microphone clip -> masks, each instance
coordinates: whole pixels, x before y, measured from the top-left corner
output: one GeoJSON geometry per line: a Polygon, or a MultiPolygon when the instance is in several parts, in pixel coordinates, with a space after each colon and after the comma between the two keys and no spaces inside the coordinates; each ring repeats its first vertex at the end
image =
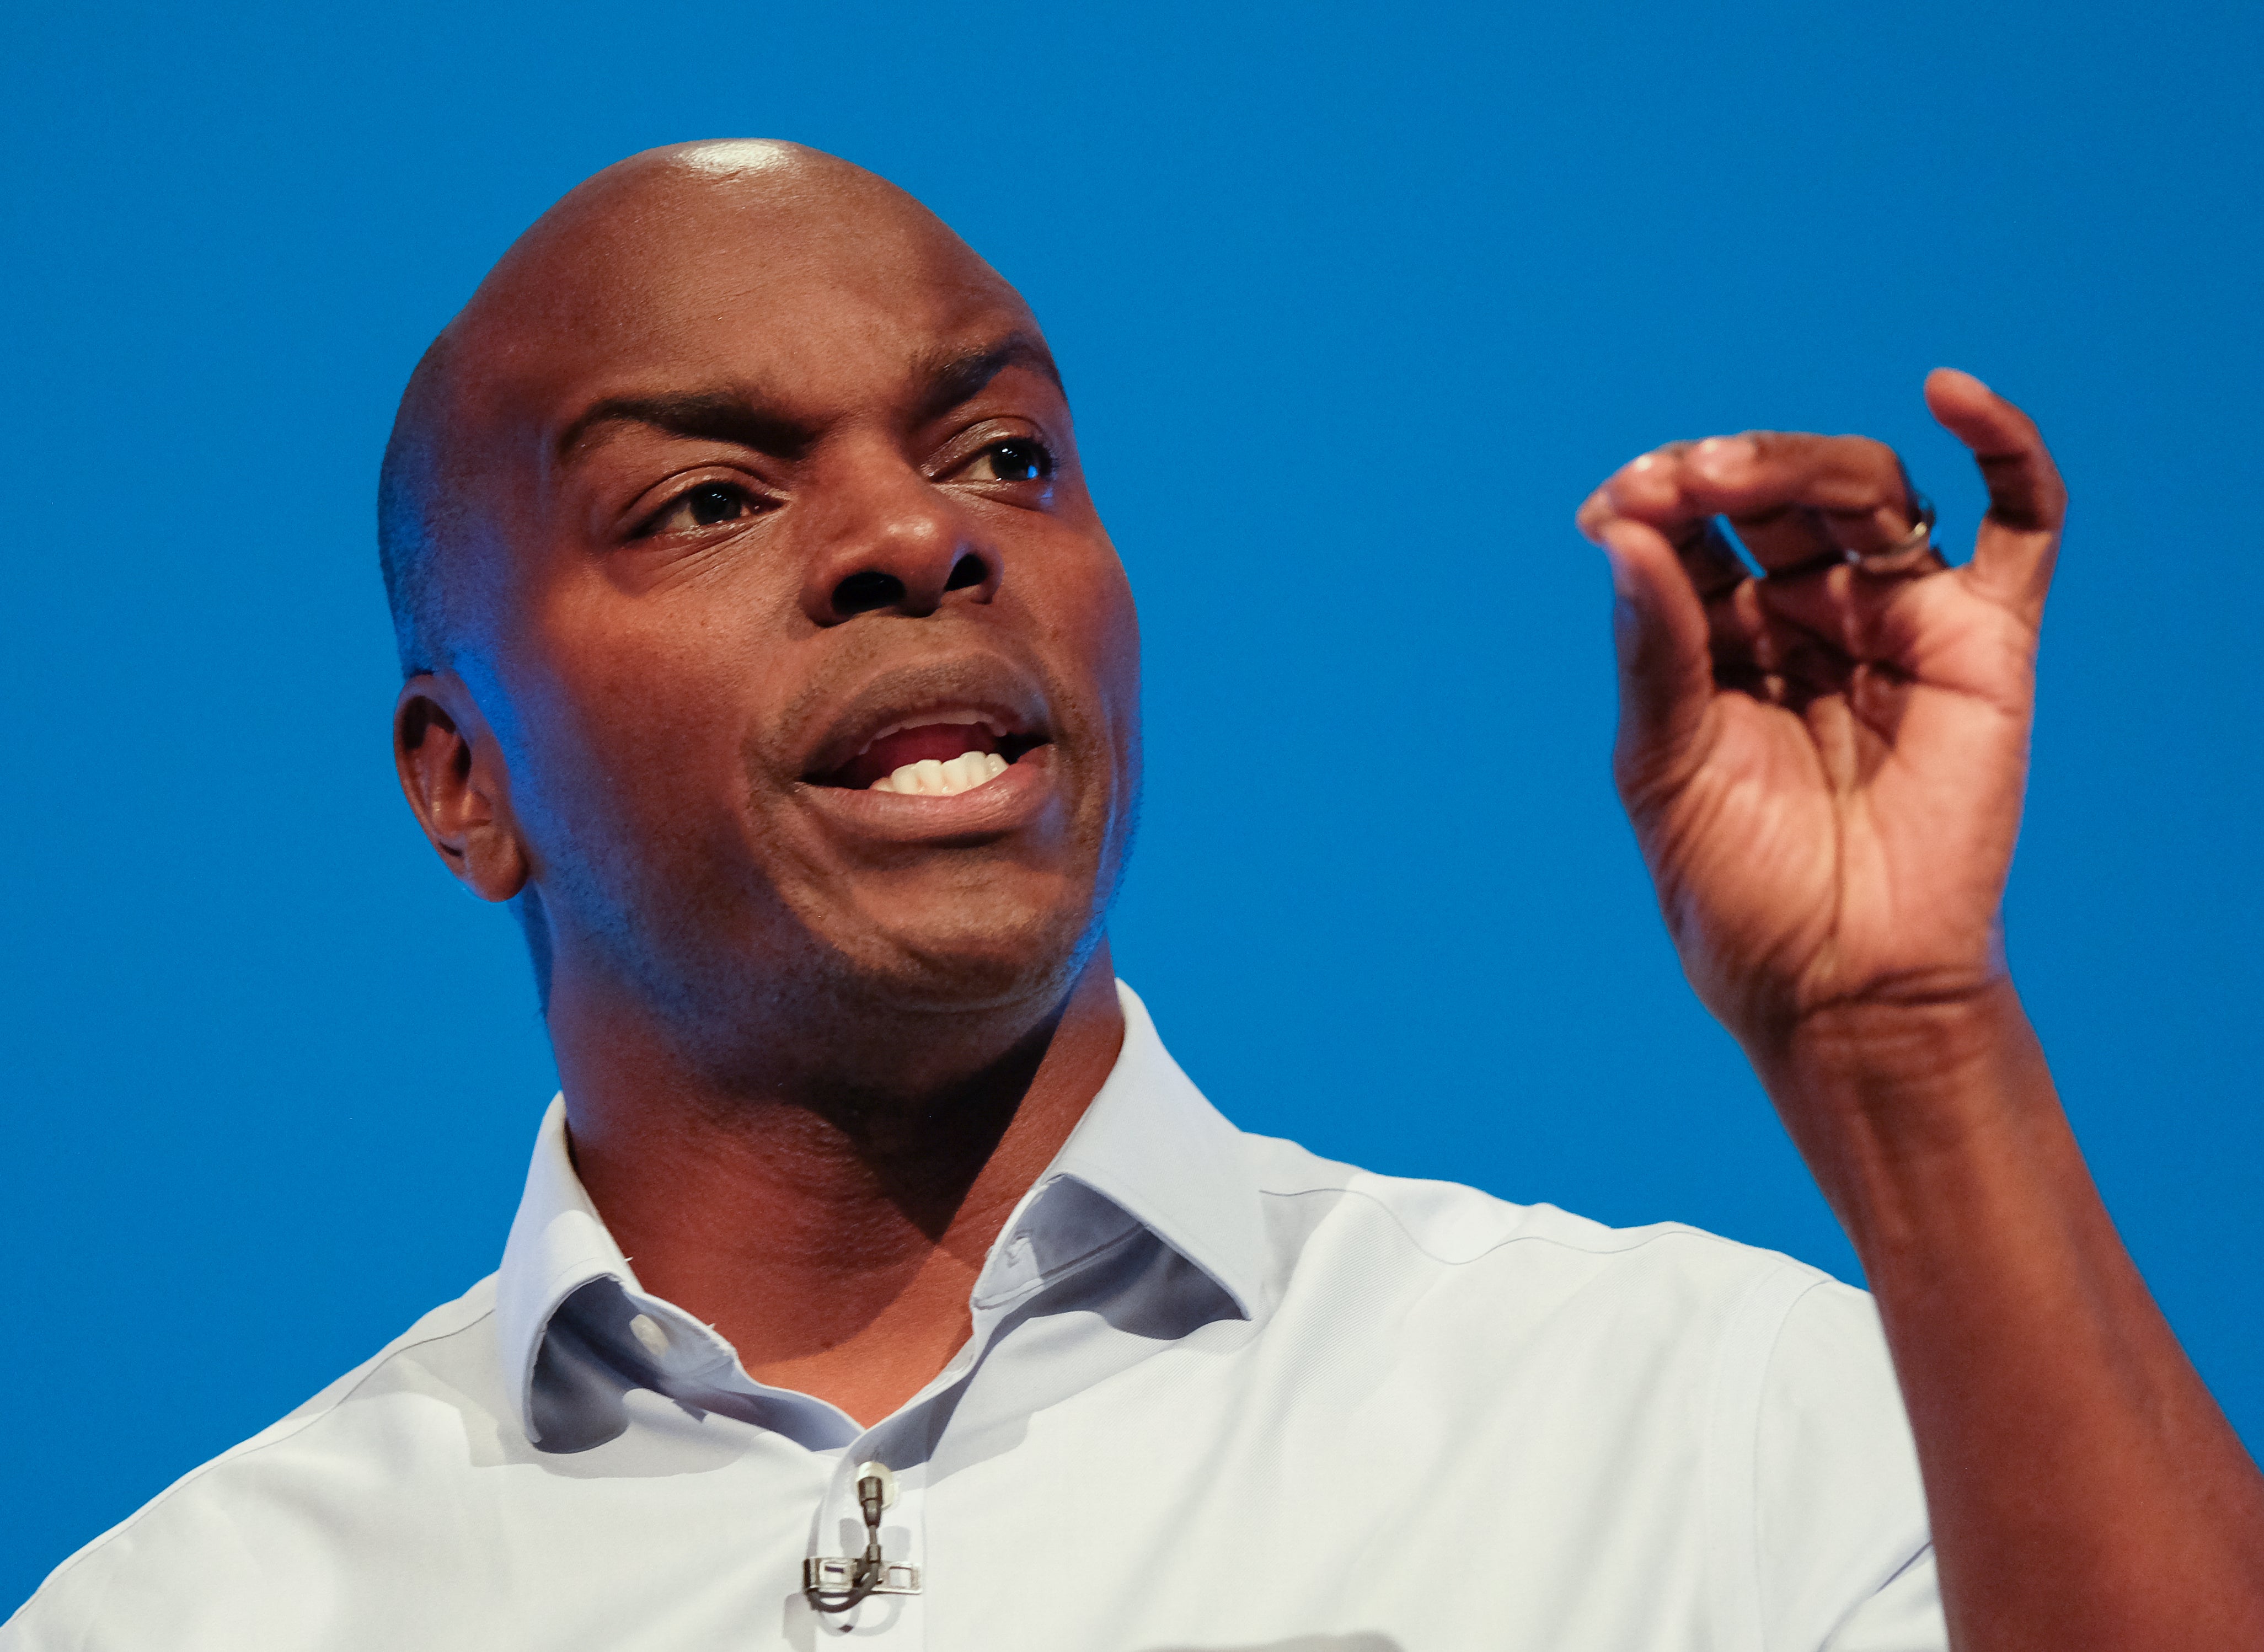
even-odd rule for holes
{"type": "Polygon", "coordinates": [[[803,1561],[803,1591],[815,1610],[828,1614],[845,1612],[873,1595],[915,1596],[922,1591],[919,1567],[885,1560],[879,1531],[882,1512],[896,1500],[894,1474],[882,1463],[870,1460],[858,1466],[856,1481],[859,1506],[867,1532],[864,1554],[853,1557],[809,1557],[803,1561]]]}

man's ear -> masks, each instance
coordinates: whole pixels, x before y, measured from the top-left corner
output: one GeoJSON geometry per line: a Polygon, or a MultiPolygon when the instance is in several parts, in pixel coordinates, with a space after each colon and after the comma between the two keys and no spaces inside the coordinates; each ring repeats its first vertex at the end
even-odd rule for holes
{"type": "Polygon", "coordinates": [[[472,891],[487,901],[508,901],[526,886],[531,867],[510,810],[508,779],[497,743],[461,680],[450,671],[413,676],[404,684],[396,704],[393,728],[396,766],[403,790],[426,835],[448,867],[472,891]]]}

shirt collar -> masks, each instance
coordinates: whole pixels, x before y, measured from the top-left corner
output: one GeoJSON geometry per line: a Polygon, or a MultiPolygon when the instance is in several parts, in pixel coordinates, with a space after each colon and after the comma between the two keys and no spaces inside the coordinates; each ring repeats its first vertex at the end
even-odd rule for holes
{"type": "Polygon", "coordinates": [[[497,1275],[496,1323],[511,1393],[518,1396],[529,1439],[541,1437],[533,1417],[532,1382],[543,1337],[561,1305],[576,1291],[595,1280],[611,1278],[632,1293],[639,1291],[633,1270],[591,1201],[571,1161],[562,1095],[553,1098],[542,1121],[520,1204],[512,1226],[497,1275]]]}
{"type": "MultiPolygon", "coordinates": [[[[1002,1231],[976,1290],[977,1298],[1023,1294],[1009,1275],[1015,1241],[1046,1223],[1050,1192],[1065,1179],[1097,1192],[1193,1263],[1230,1296],[1245,1318],[1257,1317],[1266,1304],[1263,1228],[1255,1179],[1240,1132],[1212,1108],[1165,1051],[1142,1001],[1120,980],[1117,988],[1125,1024],[1123,1043],[1112,1070],[1072,1133],[1002,1231]]],[[[635,1301],[650,1303],[580,1181],[570,1160],[563,1096],[554,1098],[542,1121],[527,1178],[497,1275],[496,1324],[505,1371],[531,1439],[539,1438],[532,1412],[533,1372],[553,1318],[570,1296],[595,1280],[613,1279],[635,1301]]]]}
{"type": "Polygon", "coordinates": [[[1000,1237],[1002,1243],[1013,1238],[1054,1182],[1070,1178],[1099,1192],[1164,1241],[1227,1292],[1246,1318],[1256,1318],[1264,1304],[1265,1239],[1255,1173],[1242,1133],[1215,1110],[1165,1051],[1143,1001],[1121,980],[1116,986],[1125,1023],[1123,1044],[1111,1072],[1071,1134],[1000,1237]]]}

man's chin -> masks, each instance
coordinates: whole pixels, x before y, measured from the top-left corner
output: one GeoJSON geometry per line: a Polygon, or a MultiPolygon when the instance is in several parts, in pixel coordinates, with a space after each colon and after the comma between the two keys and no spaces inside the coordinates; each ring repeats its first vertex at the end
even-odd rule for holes
{"type": "Polygon", "coordinates": [[[1020,1008],[1041,1014],[1065,996],[1099,937],[1099,921],[1088,910],[1068,914],[1046,910],[1014,910],[991,900],[921,913],[922,921],[893,923],[842,950],[841,962],[856,993],[877,1009],[911,1015],[980,1015],[1020,1008]]]}

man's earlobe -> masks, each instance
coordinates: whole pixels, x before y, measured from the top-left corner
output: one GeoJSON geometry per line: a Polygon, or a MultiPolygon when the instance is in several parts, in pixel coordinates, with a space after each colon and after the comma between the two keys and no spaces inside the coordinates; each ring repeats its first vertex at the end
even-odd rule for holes
{"type": "Polygon", "coordinates": [[[526,885],[529,866],[508,806],[508,779],[495,742],[462,683],[448,672],[415,676],[404,685],[395,708],[394,731],[396,767],[404,794],[430,841],[454,875],[483,899],[509,901],[526,885]]]}

